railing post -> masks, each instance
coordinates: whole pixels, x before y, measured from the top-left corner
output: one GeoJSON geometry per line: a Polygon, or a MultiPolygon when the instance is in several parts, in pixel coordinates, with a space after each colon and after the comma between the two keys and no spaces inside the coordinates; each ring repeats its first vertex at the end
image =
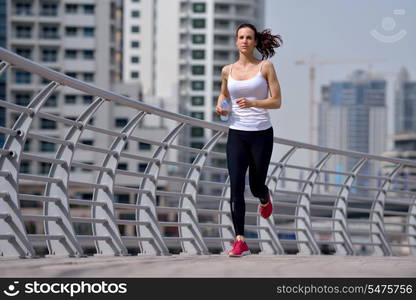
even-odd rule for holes
{"type": "Polygon", "coordinates": [[[145,222],[149,222],[151,228],[145,225],[137,225],[137,236],[152,238],[154,242],[146,241],[139,241],[139,245],[141,250],[141,254],[160,255],[169,255],[169,251],[159,230],[156,208],[156,196],[157,184],[162,162],[168,151],[170,146],[186,124],[180,122],[162,141],[163,145],[160,146],[154,151],[153,158],[158,160],[158,163],[150,162],[146,168],[145,173],[147,175],[152,175],[152,178],[144,177],[139,189],[151,191],[151,194],[147,193],[143,194],[138,194],[137,205],[147,206],[149,208],[145,210],[136,210],[136,220],[140,220],[145,222]]]}
{"type": "MultiPolygon", "coordinates": [[[[257,217],[257,224],[262,227],[267,227],[267,229],[258,229],[258,234],[259,238],[264,239],[270,239],[270,243],[266,242],[261,242],[259,243],[261,250],[259,254],[263,255],[278,254],[285,254],[285,251],[278,237],[278,232],[277,232],[273,214],[267,219],[265,219],[260,216],[257,217]]],[[[273,197],[274,211],[276,211],[276,205],[278,201],[276,198],[277,192],[277,186],[280,178],[286,168],[286,164],[298,148],[293,146],[289,151],[287,151],[279,161],[278,165],[274,167],[267,180],[266,183],[272,193],[273,197]],[[270,182],[274,182],[272,187],[270,187],[270,182]]]]}
{"type": "Polygon", "coordinates": [[[59,202],[44,203],[44,214],[50,216],[59,216],[62,221],[58,223],[51,221],[44,221],[45,233],[51,235],[57,235],[61,234],[65,236],[65,239],[69,247],[59,241],[53,240],[46,240],[50,255],[83,255],[83,250],[76,236],[71,219],[69,209],[68,188],[70,167],[73,159],[76,146],[86,125],[94,114],[104,101],[102,98],[97,98],[81,115],[77,120],[77,124],[69,128],[65,138],[66,144],[61,144],[54,158],[67,162],[63,165],[54,163],[51,167],[49,177],[62,179],[62,183],[48,183],[45,189],[45,196],[59,198],[59,202]]]}
{"type": "Polygon", "coordinates": [[[116,222],[117,216],[115,215],[114,202],[114,194],[113,189],[115,181],[115,174],[119,159],[128,139],[134,131],[134,130],[147,113],[144,112],[139,112],[136,116],[132,118],[122,131],[123,135],[124,136],[115,138],[115,139],[110,147],[112,153],[107,154],[102,163],[102,167],[111,169],[111,172],[100,171],[97,178],[96,183],[102,185],[108,186],[108,190],[94,188],[93,201],[102,203],[106,206],[92,206],[92,214],[93,218],[99,218],[108,220],[107,224],[93,224],[93,234],[97,236],[109,236],[111,239],[111,243],[99,240],[95,242],[98,255],[128,255],[127,249],[123,242],[116,222]]]}
{"type": "Polygon", "coordinates": [[[225,198],[220,201],[219,210],[221,212],[218,217],[219,221],[219,224],[224,225],[220,227],[219,234],[222,239],[221,244],[223,250],[222,254],[226,254],[231,248],[230,244],[223,240],[234,240],[233,222],[231,217],[230,198],[230,179],[228,175],[225,182],[226,186],[222,189],[221,197],[225,198]]]}
{"type": "Polygon", "coordinates": [[[381,255],[392,256],[393,254],[390,246],[387,241],[384,231],[384,211],[386,196],[386,190],[390,188],[392,179],[399,171],[403,166],[402,164],[398,164],[389,175],[389,178],[385,180],[379,188],[380,188],[374,201],[372,204],[369,220],[373,222],[370,225],[370,238],[372,242],[376,241],[382,244],[378,246],[373,246],[374,251],[372,255],[381,255]]]}
{"type": "Polygon", "coordinates": [[[416,196],[414,196],[410,203],[408,213],[408,215],[406,227],[406,234],[408,234],[408,243],[411,256],[412,255],[416,255],[416,196]]]}
{"type": "Polygon", "coordinates": [[[51,82],[40,91],[31,101],[28,106],[30,113],[22,113],[13,126],[14,135],[8,135],[3,148],[12,151],[13,155],[4,156],[0,156],[0,170],[7,172],[8,176],[0,176],[0,185],[3,198],[0,202],[0,213],[7,214],[9,217],[5,219],[0,219],[0,234],[9,234],[11,231],[15,237],[15,243],[14,244],[4,240],[0,240],[0,245],[4,256],[21,256],[19,257],[29,256],[34,257],[35,253],[34,249],[27,236],[25,227],[20,210],[20,202],[18,198],[18,176],[21,158],[25,141],[29,130],[32,124],[34,117],[58,85],[56,82],[51,82]]]}
{"type": "Polygon", "coordinates": [[[334,232],[335,242],[337,242],[334,247],[335,249],[335,255],[343,254],[347,254],[354,255],[356,252],[352,243],[351,237],[348,232],[347,213],[348,198],[350,194],[352,185],[358,173],[368,160],[366,158],[362,158],[362,159],[358,161],[351,171],[354,174],[348,175],[344,182],[344,186],[342,186],[337,196],[336,200],[334,204],[334,209],[331,217],[335,220],[332,224],[334,232]],[[342,242],[342,244],[338,244],[338,242],[342,242]]]}
{"type": "Polygon", "coordinates": [[[310,172],[301,190],[302,194],[299,195],[298,200],[298,205],[296,208],[296,217],[302,217],[295,220],[296,228],[303,229],[298,232],[298,236],[302,237],[308,241],[308,246],[306,246],[302,243],[299,244],[299,254],[320,254],[321,252],[319,247],[316,241],[314,236],[310,219],[310,206],[313,188],[314,184],[319,176],[321,168],[323,167],[330,157],[332,153],[327,153],[316,165],[313,171],[310,172]],[[305,192],[307,195],[306,197],[304,194],[305,192]]]}
{"type": "Polygon", "coordinates": [[[190,223],[192,229],[185,226],[179,226],[179,232],[181,237],[189,238],[193,238],[194,242],[188,241],[181,241],[182,247],[187,254],[209,254],[209,251],[204,241],[201,230],[198,223],[198,217],[196,205],[196,198],[198,191],[198,186],[202,171],[202,169],[209,155],[213,148],[224,133],[219,131],[209,140],[203,148],[207,152],[198,154],[192,163],[198,167],[196,168],[190,168],[185,178],[192,180],[193,184],[185,181],[182,187],[181,193],[192,195],[192,199],[183,196],[180,201],[179,207],[188,209],[188,211],[180,211],[178,221],[180,223],[190,223]]]}

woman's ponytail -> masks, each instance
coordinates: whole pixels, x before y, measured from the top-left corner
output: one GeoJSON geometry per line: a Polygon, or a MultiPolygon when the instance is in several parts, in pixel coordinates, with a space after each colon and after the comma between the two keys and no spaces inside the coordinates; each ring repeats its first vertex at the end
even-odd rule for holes
{"type": "Polygon", "coordinates": [[[283,42],[281,36],[279,35],[272,35],[270,29],[266,29],[261,32],[257,32],[257,50],[261,53],[262,57],[262,59],[272,57],[275,53],[274,47],[275,48],[277,48],[281,46],[283,42]]]}
{"type": "Polygon", "coordinates": [[[253,24],[248,23],[244,23],[239,25],[236,31],[236,37],[237,37],[239,29],[246,27],[250,28],[254,31],[255,35],[255,39],[257,40],[257,44],[256,48],[262,56],[262,60],[272,57],[275,53],[274,47],[275,49],[281,46],[283,42],[280,35],[272,35],[270,29],[266,29],[260,32],[258,32],[256,28],[253,24]]]}

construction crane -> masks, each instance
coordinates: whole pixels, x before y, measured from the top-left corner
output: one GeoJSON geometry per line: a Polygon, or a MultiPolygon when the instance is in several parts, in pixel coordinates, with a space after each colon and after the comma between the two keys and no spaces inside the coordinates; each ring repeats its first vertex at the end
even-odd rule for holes
{"type": "MultiPolygon", "coordinates": [[[[314,117],[315,113],[315,105],[320,102],[314,100],[315,87],[316,71],[316,67],[321,65],[344,64],[368,64],[369,73],[371,73],[372,63],[378,62],[385,61],[385,59],[357,59],[335,60],[325,60],[319,61],[315,60],[315,56],[312,54],[310,60],[301,60],[295,61],[295,65],[305,65],[309,66],[309,90],[310,110],[310,114],[309,118],[310,124],[309,128],[310,132],[310,143],[315,145],[315,134],[314,134],[316,130],[314,117]]],[[[310,155],[309,160],[309,164],[312,168],[314,162],[313,157],[313,151],[309,151],[310,155]]]]}

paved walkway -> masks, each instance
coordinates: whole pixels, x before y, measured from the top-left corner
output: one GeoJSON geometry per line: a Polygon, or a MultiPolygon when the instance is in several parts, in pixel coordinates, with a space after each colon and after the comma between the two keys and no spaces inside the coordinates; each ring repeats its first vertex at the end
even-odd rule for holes
{"type": "Polygon", "coordinates": [[[204,256],[190,255],[173,255],[171,256],[139,256],[113,257],[105,256],[81,258],[55,258],[25,259],[0,259],[0,277],[178,277],[310,277],[416,277],[416,257],[371,257],[357,256],[353,257],[325,256],[266,256],[252,255],[239,258],[230,258],[220,255],[208,255],[204,256]]]}

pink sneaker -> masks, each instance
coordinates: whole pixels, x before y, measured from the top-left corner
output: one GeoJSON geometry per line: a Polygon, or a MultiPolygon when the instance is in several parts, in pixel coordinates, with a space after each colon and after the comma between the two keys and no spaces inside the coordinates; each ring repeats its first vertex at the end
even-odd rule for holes
{"type": "Polygon", "coordinates": [[[245,241],[237,240],[233,242],[233,248],[232,250],[228,252],[228,256],[231,257],[240,257],[242,256],[251,254],[251,253],[245,241]]]}
{"type": "Polygon", "coordinates": [[[267,195],[269,201],[266,206],[259,205],[259,208],[261,216],[266,219],[271,215],[273,210],[272,197],[270,192],[268,192],[267,195]]]}

